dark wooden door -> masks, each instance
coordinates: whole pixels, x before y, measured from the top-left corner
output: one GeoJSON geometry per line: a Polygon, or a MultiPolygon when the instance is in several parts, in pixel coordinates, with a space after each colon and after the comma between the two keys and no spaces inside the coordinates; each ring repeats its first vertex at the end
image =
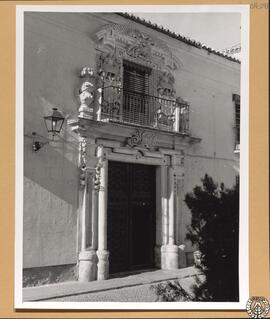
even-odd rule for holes
{"type": "Polygon", "coordinates": [[[152,267],[154,262],[155,228],[155,166],[146,165],[123,163],[110,161],[108,172],[108,221],[107,225],[108,243],[108,247],[110,254],[110,273],[112,273],[137,269],[152,267]]]}

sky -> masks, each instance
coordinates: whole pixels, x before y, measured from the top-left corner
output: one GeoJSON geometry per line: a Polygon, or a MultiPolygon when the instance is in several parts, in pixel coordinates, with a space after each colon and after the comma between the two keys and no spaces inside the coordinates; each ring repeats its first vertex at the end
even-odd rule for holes
{"type": "Polygon", "coordinates": [[[164,27],[182,35],[188,37],[214,49],[221,51],[232,46],[239,44],[241,39],[240,30],[240,13],[133,13],[135,15],[164,27]]]}

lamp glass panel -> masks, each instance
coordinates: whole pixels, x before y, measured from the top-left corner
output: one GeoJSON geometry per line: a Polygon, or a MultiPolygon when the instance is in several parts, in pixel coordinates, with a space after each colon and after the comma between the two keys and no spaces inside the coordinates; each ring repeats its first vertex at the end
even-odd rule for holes
{"type": "Polygon", "coordinates": [[[52,127],[51,124],[52,126],[51,119],[47,117],[46,117],[44,119],[47,131],[50,132],[51,132],[52,127]]]}
{"type": "Polygon", "coordinates": [[[56,118],[58,119],[53,119],[52,122],[52,126],[55,132],[56,132],[60,133],[63,123],[64,120],[62,119],[56,118]]]}

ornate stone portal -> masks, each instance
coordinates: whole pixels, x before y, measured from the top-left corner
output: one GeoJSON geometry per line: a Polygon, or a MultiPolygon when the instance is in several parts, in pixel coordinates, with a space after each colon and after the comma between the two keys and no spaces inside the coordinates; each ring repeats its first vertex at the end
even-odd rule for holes
{"type": "Polygon", "coordinates": [[[157,226],[155,256],[156,266],[163,269],[177,269],[179,266],[179,242],[177,237],[179,218],[181,214],[181,204],[180,206],[184,174],[184,152],[161,148],[149,149],[147,144],[143,144],[142,140],[132,143],[132,148],[127,142],[126,146],[115,147],[116,141],[106,141],[106,146],[97,143],[91,145],[96,149],[95,152],[87,152],[88,138],[82,137],[80,144],[80,158],[81,204],[79,209],[80,217],[80,224],[79,233],[81,237],[80,242],[79,265],[79,281],[103,280],[109,278],[109,269],[110,253],[107,247],[107,214],[108,182],[108,160],[123,162],[152,165],[156,165],[156,197],[157,201],[156,214],[156,220],[157,226]],[[90,167],[90,162],[95,163],[94,167],[90,167]]]}
{"type": "MultiPolygon", "coordinates": [[[[124,138],[120,128],[111,126],[110,133],[116,140],[109,137],[105,126],[93,131],[93,123],[104,122],[101,115],[107,113],[106,108],[112,110],[112,105],[104,103],[104,87],[112,87],[109,96],[113,98],[113,110],[116,119],[119,114],[122,101],[121,88],[123,81],[123,60],[131,61],[149,67],[153,70],[150,81],[152,85],[151,92],[159,98],[160,107],[157,113],[157,125],[175,125],[176,132],[179,124],[177,111],[170,114],[164,99],[176,102],[173,76],[172,71],[180,66],[180,62],[172,55],[169,49],[163,42],[129,26],[113,24],[105,27],[97,33],[98,45],[97,67],[95,73],[90,67],[84,67],[81,72],[80,103],[78,118],[78,124],[72,129],[80,135],[79,161],[80,175],[80,193],[78,241],[78,247],[79,281],[86,281],[107,279],[109,275],[109,263],[110,257],[107,245],[107,209],[108,187],[108,160],[151,165],[156,165],[156,196],[157,200],[156,215],[157,228],[155,254],[156,266],[165,269],[177,269],[179,265],[179,241],[177,237],[182,198],[179,194],[183,194],[184,162],[184,151],[176,150],[171,146],[167,148],[160,147],[158,130],[125,128],[131,132],[124,138]],[[89,136],[92,140],[89,146],[89,136]]],[[[173,133],[167,139],[170,146],[174,140],[173,133]]],[[[183,143],[183,148],[188,144],[183,143]]]]}

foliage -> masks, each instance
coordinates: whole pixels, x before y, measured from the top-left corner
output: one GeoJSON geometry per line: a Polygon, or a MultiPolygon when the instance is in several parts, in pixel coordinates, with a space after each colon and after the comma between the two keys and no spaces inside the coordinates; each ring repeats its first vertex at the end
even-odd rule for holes
{"type": "Polygon", "coordinates": [[[190,294],[183,288],[178,280],[173,280],[175,281],[168,281],[153,285],[150,286],[150,289],[154,291],[157,296],[157,301],[165,301],[169,302],[176,301],[192,301],[194,297],[190,294]]]}
{"type": "Polygon", "coordinates": [[[191,211],[191,224],[188,228],[188,233],[186,237],[193,243],[202,254],[201,267],[205,275],[206,280],[200,285],[194,288],[195,297],[197,301],[236,301],[239,299],[238,292],[238,250],[239,218],[239,185],[235,185],[232,189],[226,189],[222,183],[219,187],[207,173],[202,180],[202,186],[196,186],[192,193],[188,193],[185,198],[185,202],[191,211]]]}

